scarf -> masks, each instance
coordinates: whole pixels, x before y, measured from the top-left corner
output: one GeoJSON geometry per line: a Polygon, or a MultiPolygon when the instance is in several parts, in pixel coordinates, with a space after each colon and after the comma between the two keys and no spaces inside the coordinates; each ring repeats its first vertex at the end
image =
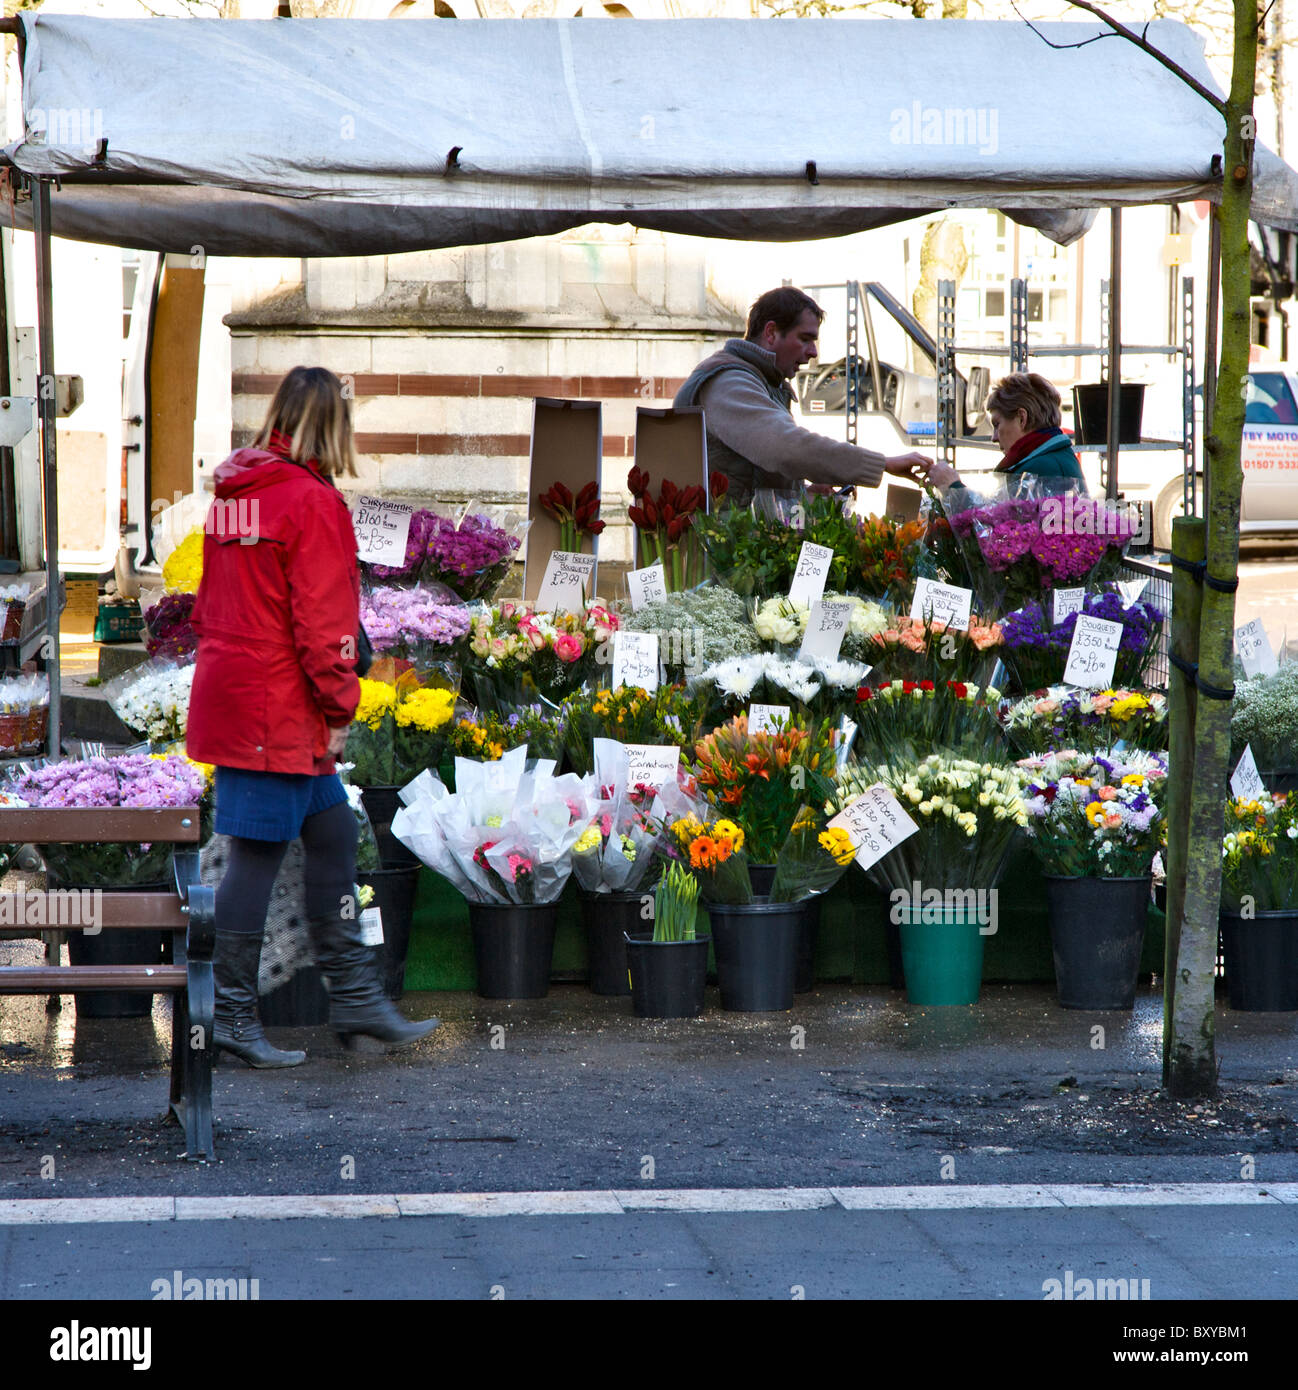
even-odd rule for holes
{"type": "Polygon", "coordinates": [[[1010,471],[1021,461],[1050,439],[1063,433],[1062,429],[1056,426],[1030,432],[1023,435],[1007,450],[995,471],[1010,471]]]}

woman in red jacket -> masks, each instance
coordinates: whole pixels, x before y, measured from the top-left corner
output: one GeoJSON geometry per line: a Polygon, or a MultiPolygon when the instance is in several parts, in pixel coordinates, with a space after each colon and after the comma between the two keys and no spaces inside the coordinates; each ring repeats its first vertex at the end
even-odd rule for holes
{"type": "Polygon", "coordinates": [[[306,909],[314,955],[329,987],[331,1025],[346,1046],[359,1034],[397,1045],[410,1044],[437,1026],[437,1020],[408,1023],[387,999],[359,933],[355,897],[356,823],[335,767],[357,704],[358,552],[348,508],[331,477],[356,473],[349,406],[337,377],[326,369],[296,367],[281,382],[255,445],[232,454],[215,472],[215,495],[206,526],[203,573],[192,620],[200,639],[186,736],[189,756],[216,765],[216,831],[231,837],[229,867],[216,895],[214,1044],[256,1067],[297,1066],[306,1054],[276,1050],[266,1039],[257,1013],[257,980],[263,931],[273,885],[288,844],[300,836],[306,852],[306,909]]]}

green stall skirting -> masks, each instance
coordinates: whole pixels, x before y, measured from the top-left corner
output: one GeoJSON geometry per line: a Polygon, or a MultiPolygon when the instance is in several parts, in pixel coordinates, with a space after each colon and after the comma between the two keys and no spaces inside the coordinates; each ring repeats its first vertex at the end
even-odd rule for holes
{"type": "MultiPolygon", "coordinates": [[[[890,984],[887,938],[888,899],[854,866],[825,898],[815,964],[816,982],[849,982],[866,985],[890,984]]],[[[984,983],[1024,981],[1053,983],[1054,971],[1043,878],[1031,854],[1022,849],[1011,861],[997,897],[997,931],[985,938],[984,983]]],[[[425,868],[420,875],[404,984],[407,990],[473,990],[477,983],[467,907],[461,895],[442,877],[425,868]]],[[[585,936],[576,888],[571,881],[563,894],[551,978],[561,981],[582,981],[587,973],[585,936]]],[[[1150,905],[1140,974],[1162,973],[1165,917],[1150,905]]],[[[706,912],[700,910],[699,932],[708,931],[706,912]]]]}

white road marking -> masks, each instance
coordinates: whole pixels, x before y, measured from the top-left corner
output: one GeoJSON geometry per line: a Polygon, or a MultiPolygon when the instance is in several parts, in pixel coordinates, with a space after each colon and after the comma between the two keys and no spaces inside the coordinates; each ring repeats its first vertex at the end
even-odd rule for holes
{"type": "Polygon", "coordinates": [[[305,1195],[213,1197],[164,1197],[13,1199],[0,1201],[0,1225],[63,1224],[237,1219],[264,1220],[383,1217],[620,1215],[635,1212],[726,1213],[807,1211],[836,1208],[843,1211],[1054,1209],[1142,1206],[1237,1206],[1298,1205],[1298,1183],[1219,1183],[948,1185],[813,1188],[573,1190],[542,1192],[305,1195]]]}

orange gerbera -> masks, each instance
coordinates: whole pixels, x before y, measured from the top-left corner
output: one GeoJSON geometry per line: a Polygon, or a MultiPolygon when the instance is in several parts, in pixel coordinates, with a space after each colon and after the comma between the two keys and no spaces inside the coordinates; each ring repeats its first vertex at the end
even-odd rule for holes
{"type": "Polygon", "coordinates": [[[691,866],[695,868],[712,868],[717,861],[717,843],[709,836],[703,835],[696,838],[690,845],[690,858],[691,866]]]}

